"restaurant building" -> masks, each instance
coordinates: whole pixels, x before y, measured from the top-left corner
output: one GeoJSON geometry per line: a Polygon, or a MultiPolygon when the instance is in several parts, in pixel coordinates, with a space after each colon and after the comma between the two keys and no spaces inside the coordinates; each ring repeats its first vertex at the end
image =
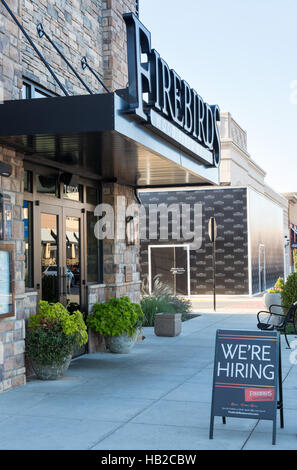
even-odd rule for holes
{"type": "Polygon", "coordinates": [[[180,237],[171,228],[168,238],[162,240],[160,229],[160,213],[158,220],[157,236],[152,238],[147,230],[141,245],[141,253],[142,279],[147,280],[152,291],[155,278],[161,275],[160,279],[171,287],[172,291],[182,295],[208,295],[213,293],[213,245],[209,237],[209,218],[215,217],[217,225],[216,252],[216,292],[220,295],[255,295],[263,292],[274,285],[279,276],[286,277],[289,272],[288,259],[286,252],[288,233],[288,202],[286,198],[269,187],[265,182],[266,173],[251,157],[247,148],[247,134],[233,118],[230,113],[222,112],[220,123],[221,158],[219,187],[205,187],[200,185],[196,187],[146,190],[139,192],[140,198],[146,209],[146,217],[149,218],[150,207],[155,207],[155,212],[162,204],[169,203],[169,220],[175,217],[170,211],[175,205],[181,209],[183,205],[190,211],[191,223],[195,226],[194,233],[200,244],[193,246],[192,240],[185,240],[180,231],[180,237]],[[195,205],[201,207],[200,223],[194,224],[195,213],[194,209],[195,205]]]}
{"type": "Polygon", "coordinates": [[[288,193],[283,193],[283,195],[288,201],[288,234],[286,240],[286,252],[288,267],[288,273],[296,272],[297,268],[297,193],[293,192],[288,193]]]}
{"type": "MultiPolygon", "coordinates": [[[[125,216],[126,206],[139,203],[137,192],[139,188],[195,184],[213,185],[219,182],[220,149],[218,135],[219,108],[208,104],[169,66],[156,50],[152,49],[150,33],[138,20],[138,1],[134,0],[65,0],[50,0],[43,2],[32,0],[1,0],[0,5],[0,69],[2,101],[0,105],[0,277],[0,391],[25,383],[26,369],[24,353],[25,320],[36,313],[39,299],[77,305],[87,314],[96,302],[127,295],[136,303],[140,299],[140,281],[139,242],[137,238],[137,216],[125,216]],[[100,203],[112,207],[116,215],[113,237],[109,232],[102,241],[95,233],[96,224],[104,212],[100,203]]],[[[90,333],[88,353],[100,349],[100,340],[90,333]]]]}

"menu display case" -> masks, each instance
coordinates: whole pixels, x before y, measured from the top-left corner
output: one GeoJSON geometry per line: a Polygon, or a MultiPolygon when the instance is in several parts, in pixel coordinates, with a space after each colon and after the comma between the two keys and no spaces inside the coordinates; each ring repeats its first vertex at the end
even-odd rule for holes
{"type": "Polygon", "coordinates": [[[0,247],[0,318],[7,317],[15,315],[15,290],[14,267],[14,246],[12,245],[1,244],[0,247]]]}

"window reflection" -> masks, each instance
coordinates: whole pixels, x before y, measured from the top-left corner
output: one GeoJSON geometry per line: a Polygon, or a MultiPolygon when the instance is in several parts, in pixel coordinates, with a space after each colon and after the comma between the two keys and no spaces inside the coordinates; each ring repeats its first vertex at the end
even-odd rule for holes
{"type": "Polygon", "coordinates": [[[32,202],[24,201],[23,204],[23,211],[24,233],[25,255],[25,285],[28,289],[33,287],[33,241],[32,218],[32,210],[33,212],[32,202]]]}
{"type": "Polygon", "coordinates": [[[56,215],[41,213],[41,260],[42,282],[42,299],[51,302],[57,302],[59,297],[58,286],[59,265],[58,264],[58,235],[57,226],[58,220],[56,215]]]}

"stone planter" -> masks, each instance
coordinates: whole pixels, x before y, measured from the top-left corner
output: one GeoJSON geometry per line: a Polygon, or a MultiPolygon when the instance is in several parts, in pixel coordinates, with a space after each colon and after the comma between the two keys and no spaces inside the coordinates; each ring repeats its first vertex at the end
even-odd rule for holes
{"type": "Polygon", "coordinates": [[[136,342],[139,335],[139,331],[137,328],[137,330],[133,336],[131,337],[126,333],[125,333],[120,336],[111,336],[105,337],[105,342],[106,346],[110,351],[111,352],[117,354],[128,354],[131,350],[136,342]]]}
{"type": "MultiPolygon", "coordinates": [[[[269,311],[270,306],[273,305],[281,305],[282,303],[281,293],[270,293],[268,292],[264,294],[264,298],[263,299],[266,306],[269,311]]],[[[270,323],[276,325],[277,325],[282,321],[281,317],[274,316],[270,319],[270,323]]],[[[280,315],[284,315],[284,311],[283,311],[282,307],[272,307],[272,312],[280,315]]]]}
{"type": "Polygon", "coordinates": [[[182,327],[181,314],[173,314],[161,313],[155,315],[154,329],[156,336],[170,337],[174,337],[180,335],[182,327]]]}
{"type": "Polygon", "coordinates": [[[60,365],[55,364],[49,365],[42,365],[30,358],[30,361],[37,378],[41,380],[56,380],[60,379],[64,376],[68,369],[72,358],[72,354],[64,358],[64,362],[60,365]]]}

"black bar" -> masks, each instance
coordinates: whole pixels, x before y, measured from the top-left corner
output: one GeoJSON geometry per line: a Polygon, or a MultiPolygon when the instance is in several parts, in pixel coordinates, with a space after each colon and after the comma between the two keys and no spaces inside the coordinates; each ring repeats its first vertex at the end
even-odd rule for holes
{"type": "Polygon", "coordinates": [[[78,79],[83,85],[90,94],[92,95],[93,93],[86,83],[84,81],[76,71],[72,65],[52,40],[46,32],[45,32],[41,23],[40,22],[37,26],[37,30],[40,38],[44,37],[45,36],[50,43],[66,63],[68,66],[78,79]]]}
{"type": "MultiPolygon", "coordinates": [[[[214,361],[213,374],[212,394],[211,407],[210,425],[209,438],[211,440],[213,439],[214,431],[214,403],[215,383],[215,367],[217,356],[217,348],[215,347],[214,361]]],[[[216,337],[216,341],[217,343],[218,332],[217,330],[216,337]]]]}
{"type": "Polygon", "coordinates": [[[272,441],[272,445],[276,445],[276,419],[274,419],[273,422],[273,426],[272,441]]]}
{"type": "Polygon", "coordinates": [[[8,6],[4,0],[1,0],[1,2],[22,32],[32,47],[39,57],[51,74],[63,92],[66,96],[69,96],[69,94],[60,81],[56,75],[40,52],[37,48],[28,34],[18,20],[14,14],[8,6]]]}
{"type": "Polygon", "coordinates": [[[110,93],[110,90],[106,87],[104,83],[100,78],[95,72],[92,67],[88,64],[86,57],[82,57],[81,62],[81,63],[83,70],[86,68],[88,68],[95,77],[106,91],[109,93],[110,93]]]}
{"type": "Polygon", "coordinates": [[[280,411],[280,425],[283,430],[284,427],[284,422],[283,403],[283,396],[282,377],[282,368],[281,349],[281,341],[280,339],[279,346],[279,400],[278,407],[280,411]]]}
{"type": "Polygon", "coordinates": [[[214,310],[216,313],[216,243],[217,242],[213,241],[213,300],[214,310]]]}
{"type": "Polygon", "coordinates": [[[210,422],[210,426],[209,439],[212,440],[213,440],[213,436],[214,424],[214,418],[213,414],[212,414],[210,422]]]}

